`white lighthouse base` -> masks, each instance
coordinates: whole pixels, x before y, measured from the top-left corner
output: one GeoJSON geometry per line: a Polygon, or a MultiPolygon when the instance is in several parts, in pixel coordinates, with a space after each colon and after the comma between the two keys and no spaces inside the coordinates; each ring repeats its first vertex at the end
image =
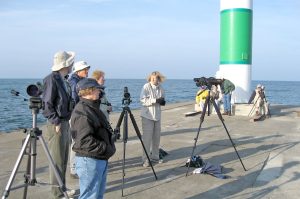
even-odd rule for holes
{"type": "Polygon", "coordinates": [[[237,64],[227,64],[225,65],[220,65],[219,70],[216,74],[216,78],[224,78],[229,80],[233,83],[235,84],[235,90],[232,95],[232,100],[231,98],[232,103],[247,103],[250,97],[252,91],[250,90],[251,88],[251,65],[237,64]]]}

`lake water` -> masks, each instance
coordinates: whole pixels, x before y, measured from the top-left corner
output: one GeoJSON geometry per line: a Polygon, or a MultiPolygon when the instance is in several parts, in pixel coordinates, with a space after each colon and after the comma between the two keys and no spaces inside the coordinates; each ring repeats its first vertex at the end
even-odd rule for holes
{"type": "MultiPolygon", "coordinates": [[[[32,127],[32,114],[28,102],[23,100],[25,98],[29,98],[26,93],[26,89],[28,85],[41,81],[40,79],[0,79],[0,132],[9,132],[16,129],[32,127]],[[11,94],[12,88],[24,96],[16,96],[11,94]]],[[[146,83],[146,79],[106,79],[106,90],[107,96],[113,106],[113,112],[120,112],[122,109],[122,103],[124,87],[128,87],[128,90],[131,95],[130,109],[136,109],[140,108],[139,97],[142,86],[146,83]]],[[[266,88],[266,96],[268,101],[272,104],[300,105],[300,82],[296,81],[252,81],[253,90],[258,83],[263,84],[266,88]]],[[[190,101],[194,100],[195,95],[198,89],[193,80],[181,80],[167,79],[163,84],[166,94],[167,103],[190,101]]],[[[38,114],[38,124],[46,122],[42,115],[42,114],[38,114]]]]}

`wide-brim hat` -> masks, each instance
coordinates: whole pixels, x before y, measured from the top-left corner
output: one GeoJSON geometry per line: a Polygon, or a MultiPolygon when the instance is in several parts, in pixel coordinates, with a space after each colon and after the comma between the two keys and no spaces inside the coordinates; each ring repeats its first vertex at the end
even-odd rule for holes
{"type": "Polygon", "coordinates": [[[75,63],[74,62],[73,71],[74,72],[80,71],[86,68],[90,68],[90,65],[86,64],[88,63],[84,61],[79,61],[75,63]]]}
{"type": "Polygon", "coordinates": [[[84,78],[78,82],[76,86],[76,91],[78,92],[82,90],[84,90],[90,88],[94,88],[101,89],[101,87],[95,79],[91,78],[84,78]]]}
{"type": "Polygon", "coordinates": [[[75,52],[69,51],[68,52],[64,51],[59,51],[54,55],[54,59],[52,69],[52,71],[58,71],[63,68],[71,66],[74,62],[75,52]]]}

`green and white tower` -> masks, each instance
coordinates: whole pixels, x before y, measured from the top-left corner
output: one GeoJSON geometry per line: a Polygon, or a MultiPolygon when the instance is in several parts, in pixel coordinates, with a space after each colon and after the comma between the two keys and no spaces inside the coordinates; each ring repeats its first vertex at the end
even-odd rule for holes
{"type": "Polygon", "coordinates": [[[235,91],[232,96],[232,101],[235,103],[247,103],[250,96],[251,90],[251,75],[252,53],[252,0],[220,0],[220,63],[219,70],[216,75],[218,77],[222,77],[228,79],[234,83],[236,87],[235,91]]]}

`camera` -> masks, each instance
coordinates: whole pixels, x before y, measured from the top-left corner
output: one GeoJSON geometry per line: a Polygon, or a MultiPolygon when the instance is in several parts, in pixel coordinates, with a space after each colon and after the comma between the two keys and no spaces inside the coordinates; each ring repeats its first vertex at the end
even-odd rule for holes
{"type": "Polygon", "coordinates": [[[116,140],[120,139],[121,135],[120,134],[120,130],[117,128],[113,130],[112,133],[112,137],[111,138],[113,142],[116,142],[116,140]]]}
{"type": "Polygon", "coordinates": [[[125,99],[130,99],[130,93],[128,91],[128,87],[124,87],[124,96],[123,94],[124,98],[125,99]]]}
{"type": "Polygon", "coordinates": [[[37,84],[32,84],[28,86],[26,90],[28,95],[32,97],[39,97],[43,92],[43,85],[39,82],[35,83],[37,84]]]}
{"type": "Polygon", "coordinates": [[[211,89],[212,84],[213,85],[218,86],[216,85],[221,85],[223,83],[223,79],[217,79],[213,77],[205,78],[207,77],[202,77],[198,78],[195,78],[193,79],[196,84],[197,87],[206,86],[209,88],[207,89],[211,89]]]}
{"type": "Polygon", "coordinates": [[[101,99],[105,94],[104,88],[105,90],[105,88],[101,86],[100,90],[99,88],[100,92],[99,95],[99,99],[101,99]]]}
{"type": "Polygon", "coordinates": [[[123,105],[128,105],[132,102],[130,98],[130,93],[128,91],[128,87],[124,87],[124,92],[122,102],[123,105]]]}

